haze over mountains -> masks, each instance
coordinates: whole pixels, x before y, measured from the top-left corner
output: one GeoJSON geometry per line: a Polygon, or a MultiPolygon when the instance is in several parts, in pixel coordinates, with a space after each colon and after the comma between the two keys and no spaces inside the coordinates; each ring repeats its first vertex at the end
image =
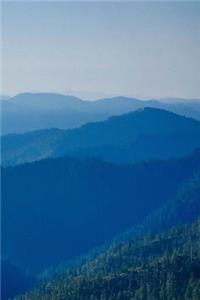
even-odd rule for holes
{"type": "Polygon", "coordinates": [[[145,107],[151,107],[164,109],[200,120],[200,100],[190,99],[166,99],[162,101],[153,100],[143,101],[136,99],[121,96],[93,101],[84,101],[76,97],[50,93],[23,93],[5,100],[5,96],[1,99],[2,121],[2,134],[15,133],[20,133],[47,128],[56,128],[65,129],[78,127],[89,122],[104,120],[114,115],[118,115],[132,111],[145,107]]]}
{"type": "Polygon", "coordinates": [[[33,161],[49,157],[58,157],[66,155],[80,157],[97,157],[107,161],[120,162],[130,162],[151,159],[165,159],[182,156],[188,154],[200,146],[200,122],[196,120],[180,116],[170,112],[158,109],[150,108],[146,108],[120,116],[113,117],[105,121],[87,124],[77,129],[69,130],[65,130],[53,129],[36,131],[20,135],[7,135],[2,137],[2,163],[5,165],[16,164],[33,161]]]}
{"type": "Polygon", "coordinates": [[[200,123],[198,119],[198,102],[183,103],[179,100],[158,102],[152,101],[143,102],[139,100],[120,97],[92,102],[85,102],[77,98],[51,94],[42,94],[36,99],[34,94],[23,94],[15,97],[14,101],[3,100],[3,128],[6,124],[14,128],[16,122],[18,130],[28,131],[35,126],[44,126],[51,127],[29,132],[1,136],[2,146],[2,228],[4,279],[8,276],[11,282],[16,283],[11,290],[3,280],[4,293],[3,300],[7,300],[29,289],[38,273],[42,272],[47,268],[46,274],[57,272],[57,265],[61,265],[62,271],[71,259],[78,258],[85,253],[89,253],[85,258],[86,264],[81,267],[84,271],[88,265],[88,273],[75,270],[81,276],[80,285],[76,286],[77,277],[65,275],[57,281],[50,281],[51,294],[48,294],[48,284],[43,284],[43,289],[35,290],[36,294],[29,294],[21,299],[62,299],[60,295],[64,295],[64,299],[90,299],[94,300],[111,299],[144,299],[143,291],[148,281],[154,290],[154,296],[162,294],[166,283],[165,277],[175,276],[180,255],[184,255],[187,265],[182,263],[183,270],[175,283],[175,289],[170,291],[172,296],[177,295],[180,281],[188,265],[189,270],[182,290],[184,295],[191,286],[193,268],[198,271],[199,256],[193,263],[188,256],[189,248],[197,249],[198,223],[192,226],[196,232],[193,236],[189,227],[187,232],[197,240],[188,245],[184,231],[181,238],[175,238],[171,231],[163,236],[157,244],[158,254],[155,249],[154,238],[146,244],[146,237],[140,245],[140,251],[137,247],[137,240],[150,232],[154,234],[172,227],[195,221],[200,215],[200,123]],[[159,284],[146,280],[145,274],[158,276],[159,271],[163,277],[159,284]],[[90,266],[94,266],[98,275],[92,281],[89,273],[93,271],[90,266]],[[132,250],[142,255],[135,255],[138,264],[134,266],[132,250]],[[188,116],[194,111],[196,119],[183,116],[185,108],[188,116]],[[68,282],[71,287],[70,291],[63,286],[63,280],[68,282]],[[57,127],[79,127],[70,129],[51,128],[55,123],[57,127]],[[137,286],[129,284],[132,277],[137,282],[137,286]],[[122,285],[120,289],[113,293],[116,288],[115,283],[122,285]],[[118,266],[114,269],[111,263],[113,259],[118,266]],[[176,248],[176,252],[170,251],[171,244],[176,248]],[[114,279],[108,283],[104,276],[114,279]],[[101,247],[91,255],[91,251],[97,247],[101,247]],[[179,114],[169,111],[173,107],[174,111],[178,110],[179,114]],[[147,104],[151,104],[156,107],[143,107],[147,104]],[[142,285],[135,296],[138,284],[142,285]],[[113,248],[117,256],[113,258],[113,248]],[[85,286],[89,291],[89,295],[85,290],[85,286]],[[133,273],[128,270],[133,267],[133,273]],[[124,275],[125,281],[120,281],[124,275]],[[68,295],[72,292],[74,297],[68,295]],[[96,255],[101,251],[101,256],[96,255]]]}
{"type": "Polygon", "coordinates": [[[200,61],[199,57],[200,41],[200,2],[196,1],[107,1],[34,1],[2,0],[2,17],[3,33],[1,46],[3,55],[2,69],[3,73],[2,92],[0,96],[1,124],[0,128],[1,216],[1,271],[0,300],[200,300],[200,82],[200,61]]]}

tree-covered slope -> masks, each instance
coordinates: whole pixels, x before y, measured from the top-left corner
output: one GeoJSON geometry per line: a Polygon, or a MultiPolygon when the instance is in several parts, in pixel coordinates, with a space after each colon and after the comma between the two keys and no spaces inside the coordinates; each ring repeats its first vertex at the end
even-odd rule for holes
{"type": "Polygon", "coordinates": [[[87,124],[77,129],[69,130],[57,130],[59,129],[44,130],[28,133],[21,135],[8,135],[2,137],[2,163],[7,165],[33,161],[48,157],[58,157],[66,155],[82,157],[93,156],[109,161],[120,162],[130,162],[148,159],[165,159],[187,155],[196,148],[200,146],[200,122],[192,119],[186,118],[170,112],[158,109],[147,108],[135,112],[111,118],[107,121],[87,124]]]}
{"type": "Polygon", "coordinates": [[[157,209],[151,214],[147,216],[144,220],[137,225],[115,238],[115,242],[119,242],[125,240],[133,239],[146,234],[157,233],[161,231],[166,230],[174,226],[183,224],[192,223],[200,214],[200,170],[188,180],[183,182],[177,190],[168,200],[163,206],[157,209]]]}
{"type": "Polygon", "coordinates": [[[2,224],[3,254],[13,262],[25,268],[36,271],[50,265],[54,265],[73,257],[84,253],[112,238],[143,219],[154,210],[164,204],[183,182],[193,175],[200,167],[200,159],[199,150],[192,155],[182,159],[166,161],[155,161],[132,165],[117,165],[93,159],[83,160],[71,158],[49,159],[33,163],[2,169],[2,224]]]}
{"type": "Polygon", "coordinates": [[[42,284],[26,296],[21,297],[20,299],[47,300],[129,300],[169,300],[173,299],[180,300],[198,300],[200,296],[200,219],[191,225],[176,229],[175,228],[165,233],[152,236],[147,236],[136,241],[128,241],[116,246],[112,246],[105,252],[101,254],[94,260],[89,260],[79,268],[65,273],[47,283],[42,284]]]}

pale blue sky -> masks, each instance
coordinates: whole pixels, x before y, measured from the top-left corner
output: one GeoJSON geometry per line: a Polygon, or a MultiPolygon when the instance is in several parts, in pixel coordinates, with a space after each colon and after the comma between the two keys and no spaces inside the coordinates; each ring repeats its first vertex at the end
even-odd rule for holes
{"type": "Polygon", "coordinates": [[[183,97],[200,97],[200,2],[154,3],[142,2],[97,3],[47,2],[11,2],[3,4],[3,94],[14,94],[27,91],[51,91],[65,93],[76,92],[132,95],[139,97],[166,97],[170,96],[183,97]]]}

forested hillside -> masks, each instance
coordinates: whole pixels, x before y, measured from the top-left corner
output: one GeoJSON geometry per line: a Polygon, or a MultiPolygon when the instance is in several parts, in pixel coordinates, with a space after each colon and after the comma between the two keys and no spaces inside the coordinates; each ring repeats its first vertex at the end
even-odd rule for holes
{"type": "Polygon", "coordinates": [[[199,57],[200,39],[200,1],[165,1],[105,0],[101,1],[35,0],[2,0],[2,22],[3,84],[0,99],[1,122],[0,127],[0,208],[1,212],[0,261],[0,300],[200,300],[200,81],[200,61],[199,57]]]}
{"type": "Polygon", "coordinates": [[[137,225],[131,228],[121,235],[120,235],[115,238],[115,242],[118,242],[135,238],[142,236],[148,233],[157,233],[170,228],[178,225],[190,223],[200,216],[200,173],[199,171],[182,184],[180,186],[177,190],[175,194],[173,194],[163,206],[157,209],[151,214],[147,216],[144,220],[137,225]]]}
{"type": "Polygon", "coordinates": [[[71,158],[50,159],[28,164],[2,169],[2,224],[3,254],[9,258],[12,262],[32,271],[38,271],[48,266],[56,264],[84,253],[112,238],[116,235],[139,222],[156,209],[164,204],[183,182],[193,175],[200,167],[200,159],[199,150],[192,155],[182,159],[165,161],[155,161],[131,165],[117,165],[93,159],[82,160],[71,158]]]}
{"type": "Polygon", "coordinates": [[[113,117],[103,122],[90,123],[77,129],[69,130],[48,129],[19,135],[8,135],[2,137],[2,164],[7,165],[13,165],[38,160],[49,157],[61,157],[66,155],[78,157],[96,157],[107,161],[128,163],[137,161],[153,159],[167,159],[186,155],[193,151],[200,146],[200,122],[192,119],[183,117],[167,111],[158,109],[147,108],[121,116],[113,117]]]}
{"type": "Polygon", "coordinates": [[[198,300],[200,296],[200,219],[193,224],[177,229],[175,228],[165,233],[152,236],[147,236],[136,241],[128,241],[116,246],[114,245],[105,252],[100,255],[94,260],[89,261],[79,268],[65,273],[46,284],[42,284],[26,296],[19,299],[46,300],[131,300],[161,300],[165,299],[188,300],[198,300]]]}

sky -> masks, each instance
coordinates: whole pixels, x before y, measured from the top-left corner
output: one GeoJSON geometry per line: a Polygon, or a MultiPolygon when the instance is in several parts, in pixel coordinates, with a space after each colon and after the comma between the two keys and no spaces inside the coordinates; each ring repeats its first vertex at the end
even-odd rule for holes
{"type": "Polygon", "coordinates": [[[188,98],[200,98],[200,2],[77,2],[14,2],[4,2],[2,6],[2,89],[1,94],[13,95],[24,92],[57,92],[67,94],[74,94],[95,97],[99,95],[124,95],[142,98],[179,97],[188,98]]]}

